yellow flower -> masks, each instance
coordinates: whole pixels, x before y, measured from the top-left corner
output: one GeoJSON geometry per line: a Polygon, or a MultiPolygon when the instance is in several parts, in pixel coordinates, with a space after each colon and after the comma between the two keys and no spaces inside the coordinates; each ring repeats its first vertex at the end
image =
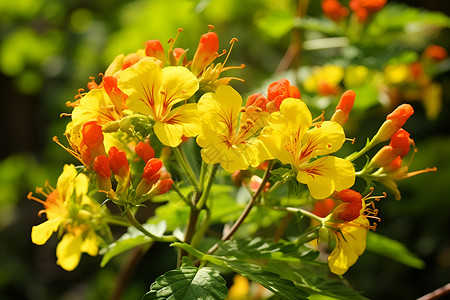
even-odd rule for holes
{"type": "Polygon", "coordinates": [[[202,147],[201,154],[204,161],[209,164],[213,164],[220,163],[223,169],[229,172],[233,172],[242,169],[246,169],[250,166],[258,166],[261,162],[270,157],[269,153],[259,139],[254,137],[256,133],[261,127],[265,125],[264,118],[268,113],[260,110],[258,113],[246,114],[245,109],[241,109],[242,103],[242,99],[238,92],[229,86],[222,85],[217,88],[215,93],[211,92],[203,95],[199,101],[199,110],[202,115],[201,131],[197,139],[198,145],[202,147]],[[241,110],[242,112],[239,125],[238,122],[241,110]]]}
{"type": "Polygon", "coordinates": [[[117,78],[110,76],[104,76],[101,88],[92,89],[81,98],[78,105],[76,105],[71,115],[74,124],[82,124],[88,121],[94,120],[103,126],[111,122],[115,122],[120,120],[127,115],[126,106],[126,96],[117,86],[117,78]]]}
{"type": "Polygon", "coordinates": [[[39,215],[45,212],[48,220],[32,228],[31,237],[34,244],[41,245],[45,244],[52,234],[60,229],[64,229],[64,234],[57,248],[56,254],[58,259],[57,263],[67,271],[72,271],[78,264],[83,251],[93,256],[97,254],[100,239],[96,234],[94,228],[88,223],[90,218],[91,214],[100,210],[100,205],[94,202],[87,196],[89,181],[88,177],[82,173],[79,174],[73,165],[65,165],[63,172],[58,179],[56,190],[47,185],[48,193],[39,187],[36,192],[46,196],[45,202],[29,193],[28,198],[36,201],[44,205],[45,209],[39,212],[39,215]]]}
{"type": "Polygon", "coordinates": [[[313,68],[311,74],[304,82],[304,87],[306,91],[311,92],[315,92],[321,95],[327,96],[328,95],[335,95],[339,93],[339,84],[342,80],[344,76],[344,70],[341,66],[327,64],[321,67],[317,66],[313,68]]]}
{"type": "Polygon", "coordinates": [[[336,246],[328,258],[328,264],[330,269],[334,274],[341,275],[345,273],[348,269],[351,266],[355,263],[360,255],[365,251],[366,243],[367,231],[369,227],[369,222],[366,216],[362,215],[351,222],[345,222],[338,225],[335,232],[336,242],[336,246]]]}
{"type": "Polygon", "coordinates": [[[171,66],[162,68],[150,58],[143,58],[139,62],[123,71],[119,76],[118,87],[128,96],[127,101],[127,105],[130,110],[147,115],[153,118],[155,122],[154,127],[154,131],[159,140],[167,146],[176,147],[182,142],[182,136],[192,137],[197,135],[199,131],[199,116],[196,103],[186,104],[173,108],[177,103],[184,102],[193,95],[198,90],[199,84],[197,78],[187,69],[183,67],[177,67],[171,66]]]}
{"type": "Polygon", "coordinates": [[[280,107],[280,111],[272,113],[267,120],[269,126],[265,127],[260,138],[268,149],[271,155],[285,164],[293,164],[298,171],[297,180],[302,183],[307,184],[312,196],[318,200],[329,196],[336,190],[338,191],[352,186],[355,179],[355,172],[352,163],[344,159],[328,155],[340,149],[345,140],[345,135],[341,125],[335,122],[326,121],[313,124],[311,113],[304,102],[298,99],[288,98],[283,101],[280,107]]]}

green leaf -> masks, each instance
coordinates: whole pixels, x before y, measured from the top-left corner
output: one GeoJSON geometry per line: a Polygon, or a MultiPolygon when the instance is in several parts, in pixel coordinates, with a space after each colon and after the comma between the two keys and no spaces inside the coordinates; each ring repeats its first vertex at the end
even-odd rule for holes
{"type": "Polygon", "coordinates": [[[157,278],[155,282],[151,285],[150,290],[141,300],[168,299],[175,299],[180,300],[184,299],[188,300],[195,299],[208,299],[212,300],[217,299],[224,299],[228,292],[225,280],[223,279],[218,271],[207,267],[202,268],[188,267],[181,267],[180,269],[172,270],[157,278]]]}
{"type": "Polygon", "coordinates": [[[300,263],[300,261],[305,262],[305,261],[314,262],[316,259],[319,253],[316,251],[307,247],[298,246],[292,243],[280,243],[282,242],[275,243],[270,240],[266,240],[258,237],[239,241],[235,240],[223,242],[220,246],[217,255],[230,256],[236,257],[240,260],[250,260],[254,261],[259,259],[279,261],[296,262],[300,263]]]}
{"type": "MultiPolygon", "coordinates": [[[[152,239],[133,227],[129,227],[128,232],[124,234],[115,242],[102,249],[100,252],[100,254],[104,255],[100,266],[103,267],[114,257],[124,252],[136,247],[152,242],[152,239]]],[[[166,229],[166,223],[163,221],[157,224],[144,224],[143,227],[150,232],[156,236],[161,237],[164,233],[166,229]]]]}
{"type": "Polygon", "coordinates": [[[296,283],[298,285],[302,287],[306,290],[313,294],[325,295],[334,298],[332,299],[360,300],[367,299],[358,292],[354,290],[350,287],[343,281],[335,279],[327,279],[327,273],[320,274],[317,270],[313,270],[306,268],[302,268],[293,272],[293,279],[296,283]]]}
{"type": "Polygon", "coordinates": [[[366,246],[367,250],[384,256],[392,259],[414,268],[423,269],[425,266],[425,262],[416,255],[410,251],[401,243],[397,241],[381,235],[372,232],[368,232],[366,246]]]}

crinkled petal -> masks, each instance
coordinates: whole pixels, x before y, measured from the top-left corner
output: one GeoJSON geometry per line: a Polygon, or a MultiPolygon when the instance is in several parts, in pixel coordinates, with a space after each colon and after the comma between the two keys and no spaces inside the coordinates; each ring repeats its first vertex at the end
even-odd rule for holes
{"type": "Polygon", "coordinates": [[[57,260],[57,264],[61,266],[64,270],[70,271],[74,270],[78,266],[81,256],[81,252],[82,238],[81,234],[75,235],[71,233],[66,233],[61,240],[58,245],[56,249],[57,260]]]}

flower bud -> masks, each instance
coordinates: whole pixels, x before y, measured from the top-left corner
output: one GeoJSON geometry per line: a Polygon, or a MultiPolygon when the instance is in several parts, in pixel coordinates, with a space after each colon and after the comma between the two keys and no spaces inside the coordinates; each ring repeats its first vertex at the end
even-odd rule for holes
{"type": "Polygon", "coordinates": [[[138,62],[138,61],[143,57],[136,53],[131,53],[127,55],[126,55],[123,60],[122,66],[122,70],[124,70],[138,62]]]}
{"type": "MultiPolygon", "coordinates": [[[[250,179],[250,181],[249,186],[252,191],[255,192],[259,189],[262,182],[262,180],[259,176],[255,175],[253,175],[250,179]]],[[[263,186],[262,192],[267,192],[270,187],[270,183],[268,182],[266,182],[264,188],[263,186]]]]}
{"type": "Polygon", "coordinates": [[[354,91],[350,90],[347,90],[347,91],[343,93],[334,113],[331,119],[331,121],[333,121],[341,125],[344,125],[347,121],[349,117],[349,114],[353,106],[355,99],[356,95],[354,91]]]}
{"type": "Polygon", "coordinates": [[[147,162],[144,168],[144,171],[142,175],[142,179],[140,183],[138,185],[136,189],[136,193],[137,195],[141,195],[145,194],[150,191],[152,187],[160,178],[160,172],[159,172],[163,165],[161,160],[160,160],[156,158],[152,158],[147,161],[147,162]]]}
{"type": "Polygon", "coordinates": [[[149,40],[144,43],[145,45],[145,52],[146,56],[150,57],[154,57],[158,59],[163,62],[166,60],[164,50],[162,45],[160,41],[158,40],[149,40]]]}
{"type": "Polygon", "coordinates": [[[112,188],[110,179],[111,175],[111,171],[109,167],[108,161],[108,157],[105,155],[100,155],[96,157],[95,157],[93,170],[97,173],[97,181],[99,190],[105,191],[109,191],[112,188]]]}
{"type": "Polygon", "coordinates": [[[197,49],[192,62],[191,70],[194,75],[199,75],[203,70],[207,66],[215,60],[218,56],[219,43],[217,35],[215,32],[209,32],[202,35],[197,49]]]}
{"type": "Polygon", "coordinates": [[[165,179],[158,181],[151,189],[149,193],[147,194],[149,198],[164,194],[168,192],[170,190],[173,183],[173,180],[171,179],[165,179]]]}
{"type": "Polygon", "coordinates": [[[392,113],[387,116],[386,120],[379,129],[377,133],[373,138],[373,141],[376,141],[377,143],[386,141],[391,138],[393,134],[399,130],[406,122],[410,116],[414,113],[412,106],[408,104],[402,104],[395,109],[392,113]]]}
{"type": "Polygon", "coordinates": [[[144,161],[146,164],[150,159],[155,157],[155,152],[153,148],[148,144],[146,143],[140,142],[136,145],[135,150],[136,154],[141,157],[144,161]]]}
{"type": "Polygon", "coordinates": [[[297,87],[290,85],[290,82],[286,79],[281,79],[277,81],[270,84],[268,88],[267,98],[269,102],[266,107],[269,112],[279,111],[279,108],[283,100],[287,98],[291,98],[300,99],[301,95],[299,90],[297,87]]]}
{"type": "Polygon", "coordinates": [[[106,154],[105,149],[103,143],[104,138],[101,126],[95,121],[90,121],[85,123],[84,123],[81,129],[82,140],[80,144],[80,150],[83,162],[87,166],[91,165],[93,161],[97,156],[106,154]]]}
{"type": "Polygon", "coordinates": [[[425,50],[423,55],[427,58],[435,62],[439,62],[447,58],[448,54],[445,48],[442,47],[437,45],[429,45],[425,50]]]}
{"type": "Polygon", "coordinates": [[[333,210],[335,206],[335,202],[331,199],[330,198],[326,198],[326,199],[316,201],[314,205],[313,211],[311,212],[319,217],[323,218],[329,215],[333,210]]]}
{"type": "Polygon", "coordinates": [[[112,147],[111,147],[108,153],[109,155],[109,166],[112,171],[115,175],[120,177],[123,178],[127,177],[127,176],[129,172],[129,166],[125,151],[120,151],[114,146],[112,147]]]}
{"type": "Polygon", "coordinates": [[[340,22],[341,20],[349,15],[349,11],[347,8],[343,7],[341,3],[337,0],[322,0],[321,5],[323,13],[330,19],[336,22],[340,22]]]}

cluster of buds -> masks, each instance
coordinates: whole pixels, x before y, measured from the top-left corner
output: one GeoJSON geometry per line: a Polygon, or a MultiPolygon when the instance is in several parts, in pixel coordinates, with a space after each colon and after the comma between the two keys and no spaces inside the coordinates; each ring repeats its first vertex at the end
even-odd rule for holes
{"type": "MultiPolygon", "coordinates": [[[[369,17],[383,8],[386,4],[388,0],[350,0],[349,6],[352,12],[357,16],[357,20],[361,23],[366,22],[369,17]]],[[[342,5],[340,1],[336,0],[322,0],[321,4],[324,14],[330,19],[337,23],[341,21],[345,18],[350,14],[350,10],[342,5]]]]}
{"type": "Polygon", "coordinates": [[[422,173],[436,171],[436,168],[427,168],[424,170],[408,173],[408,167],[412,160],[413,155],[406,165],[402,164],[404,159],[410,152],[411,145],[415,150],[414,140],[410,138],[410,134],[402,128],[414,111],[411,105],[407,104],[402,104],[387,116],[386,120],[381,126],[376,134],[370,142],[367,149],[377,144],[390,140],[390,144],[384,146],[373,156],[369,162],[358,174],[371,181],[377,181],[388,187],[398,201],[402,198],[397,186],[396,181],[422,173]]]}

